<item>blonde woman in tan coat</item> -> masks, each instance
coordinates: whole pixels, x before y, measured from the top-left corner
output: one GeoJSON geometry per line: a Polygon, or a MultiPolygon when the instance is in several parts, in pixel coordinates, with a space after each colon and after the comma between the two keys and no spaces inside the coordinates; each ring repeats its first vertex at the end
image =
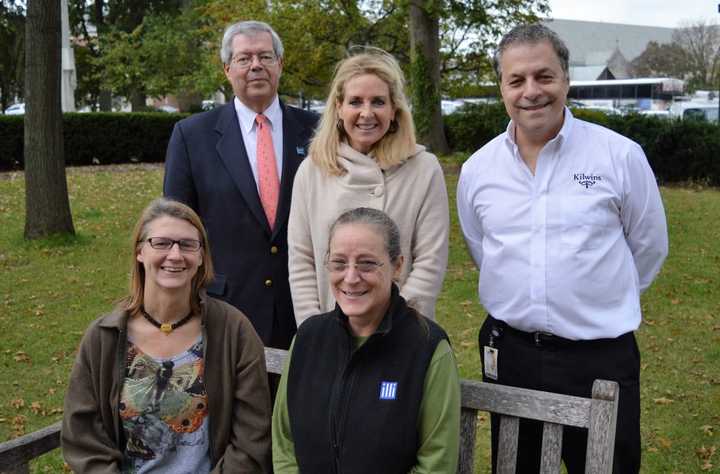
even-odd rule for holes
{"type": "MultiPolygon", "coordinates": [[[[289,257],[289,276],[295,315],[298,325],[310,316],[333,310],[335,303],[324,266],[328,249],[329,228],[334,220],[345,211],[359,207],[369,207],[384,211],[397,223],[400,231],[403,263],[397,283],[404,298],[424,316],[434,319],[436,301],[441,288],[447,264],[449,222],[448,199],[442,170],[436,157],[416,143],[413,122],[404,91],[404,78],[396,60],[382,50],[372,49],[345,59],[337,65],[323,116],[310,148],[310,157],[301,164],[295,177],[288,231],[289,257]]],[[[361,300],[366,295],[351,295],[361,300]]]]}

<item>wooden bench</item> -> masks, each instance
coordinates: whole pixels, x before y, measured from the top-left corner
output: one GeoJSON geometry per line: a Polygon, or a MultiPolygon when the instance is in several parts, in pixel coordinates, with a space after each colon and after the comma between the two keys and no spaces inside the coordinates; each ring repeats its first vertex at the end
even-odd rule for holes
{"type": "MultiPolygon", "coordinates": [[[[469,474],[473,472],[477,411],[487,411],[501,415],[501,423],[497,473],[502,474],[515,472],[517,452],[519,418],[528,418],[544,422],[541,469],[541,473],[558,473],[560,469],[563,425],[589,429],[586,469],[587,474],[608,474],[612,472],[613,456],[619,389],[617,383],[600,380],[594,382],[591,399],[523,389],[468,380],[462,380],[461,385],[462,395],[461,440],[458,474],[469,474]]],[[[0,474],[13,474],[28,473],[28,463],[33,459],[59,447],[61,422],[56,423],[40,430],[4,443],[0,444],[0,474]]],[[[265,348],[267,369],[269,373],[280,374],[287,352],[281,350],[265,348]]]]}

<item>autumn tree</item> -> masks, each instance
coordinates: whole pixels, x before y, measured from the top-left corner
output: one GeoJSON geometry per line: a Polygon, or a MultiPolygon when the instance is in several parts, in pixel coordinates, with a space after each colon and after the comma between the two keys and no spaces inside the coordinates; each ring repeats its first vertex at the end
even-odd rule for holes
{"type": "Polygon", "coordinates": [[[715,22],[702,20],[692,23],[687,23],[674,31],[673,36],[673,42],[681,48],[686,53],[689,83],[691,89],[716,88],[720,79],[720,26],[715,22]]]}
{"type": "Polygon", "coordinates": [[[34,239],[57,233],[74,233],[68,197],[63,146],[60,81],[60,43],[61,31],[60,2],[46,2],[42,0],[28,0],[25,36],[25,94],[26,112],[24,118],[24,149],[26,200],[25,238],[34,239]]]}
{"type": "Polygon", "coordinates": [[[684,78],[689,69],[688,59],[685,50],[676,43],[659,43],[652,41],[647,44],[644,51],[631,62],[634,77],[663,77],[684,78]]]}
{"type": "Polygon", "coordinates": [[[421,143],[427,144],[438,153],[444,153],[447,149],[440,110],[442,83],[442,76],[450,83],[458,81],[480,83],[489,71],[488,54],[493,48],[495,40],[506,30],[515,24],[536,21],[538,15],[547,13],[549,9],[546,0],[408,0],[411,43],[416,46],[411,49],[413,54],[410,80],[413,93],[413,111],[421,143]]]}

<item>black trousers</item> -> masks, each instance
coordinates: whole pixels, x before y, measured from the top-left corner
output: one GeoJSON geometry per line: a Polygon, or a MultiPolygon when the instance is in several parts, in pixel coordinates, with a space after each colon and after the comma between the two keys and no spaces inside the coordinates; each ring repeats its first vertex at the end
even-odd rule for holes
{"type": "MultiPolygon", "coordinates": [[[[519,331],[509,327],[503,322],[488,316],[479,333],[479,344],[481,359],[483,364],[483,347],[491,344],[499,351],[497,362],[498,381],[487,378],[483,366],[483,380],[487,382],[590,398],[593,381],[599,378],[618,382],[620,388],[613,472],[619,474],[639,472],[641,456],[640,429],[640,398],[639,387],[640,355],[634,335],[631,331],[614,339],[575,341],[544,335],[536,338],[534,334],[519,331]]],[[[521,419],[519,436],[517,473],[535,473],[539,471],[542,434],[542,422],[521,419]]],[[[584,473],[587,438],[587,429],[564,427],[562,457],[569,474],[584,473]]],[[[492,415],[491,422],[493,474],[496,468],[499,416],[492,415]]]]}

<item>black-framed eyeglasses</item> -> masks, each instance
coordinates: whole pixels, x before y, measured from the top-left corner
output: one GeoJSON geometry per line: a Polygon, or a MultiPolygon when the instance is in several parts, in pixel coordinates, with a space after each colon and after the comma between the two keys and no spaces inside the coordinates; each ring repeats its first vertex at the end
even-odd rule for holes
{"type": "Polygon", "coordinates": [[[338,274],[345,273],[351,265],[353,266],[357,272],[364,274],[369,274],[374,272],[384,265],[382,262],[377,262],[369,260],[363,260],[355,263],[351,263],[341,260],[328,259],[326,262],[326,267],[329,272],[338,274]]]}
{"type": "MultiPolygon", "coordinates": [[[[145,239],[154,250],[169,251],[177,243],[181,252],[197,252],[202,246],[201,241],[194,239],[182,239],[176,240],[163,237],[152,237],[145,239]]],[[[138,242],[143,242],[142,240],[138,242]]]]}
{"type": "Polygon", "coordinates": [[[236,56],[231,59],[231,64],[232,64],[240,68],[245,68],[250,67],[253,61],[253,58],[257,58],[260,63],[264,66],[274,66],[278,61],[278,57],[274,53],[270,52],[263,52],[256,54],[243,54],[236,56]]]}

